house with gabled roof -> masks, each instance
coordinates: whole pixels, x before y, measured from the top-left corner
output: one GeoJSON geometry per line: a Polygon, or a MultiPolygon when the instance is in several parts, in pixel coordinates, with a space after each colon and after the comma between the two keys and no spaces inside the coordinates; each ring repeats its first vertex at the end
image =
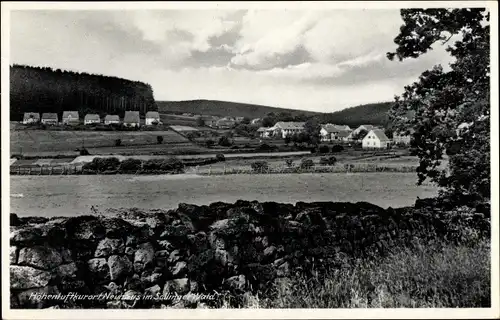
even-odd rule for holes
{"type": "Polygon", "coordinates": [[[385,134],[383,130],[379,129],[374,129],[369,131],[367,135],[363,138],[362,143],[362,148],[365,149],[387,149],[391,142],[391,141],[385,134]]]}
{"type": "Polygon", "coordinates": [[[24,112],[23,123],[24,124],[32,124],[40,122],[40,114],[38,113],[30,112],[26,112],[25,114],[24,112]]]}
{"type": "Polygon", "coordinates": [[[58,124],[58,117],[57,113],[43,113],[42,116],[41,123],[46,124],[58,124]]]}
{"type": "Polygon", "coordinates": [[[139,111],[125,111],[125,115],[124,117],[123,124],[128,127],[139,127],[140,125],[140,116],[139,111]]]}
{"type": "Polygon", "coordinates": [[[100,123],[100,116],[97,114],[86,114],[84,118],[84,124],[87,125],[98,123],[100,123]]]}
{"type": "Polygon", "coordinates": [[[64,111],[62,117],[62,123],[68,125],[76,125],[80,124],[79,114],[78,111],[64,111]]]}
{"type": "Polygon", "coordinates": [[[347,136],[351,133],[351,129],[346,125],[324,124],[326,125],[321,125],[320,133],[321,141],[330,141],[343,140],[347,140],[347,136]]]}
{"type": "Polygon", "coordinates": [[[145,120],[145,124],[148,125],[160,124],[160,117],[159,112],[155,111],[148,111],[146,114],[145,120]]]}
{"type": "Polygon", "coordinates": [[[277,122],[274,126],[269,129],[269,131],[271,131],[273,136],[280,136],[283,138],[294,135],[294,134],[298,134],[301,132],[305,132],[305,122],[289,122],[279,121],[281,122],[277,122]]]}
{"type": "Polygon", "coordinates": [[[118,124],[120,123],[120,119],[118,115],[106,115],[104,119],[104,123],[105,125],[118,124]]]}

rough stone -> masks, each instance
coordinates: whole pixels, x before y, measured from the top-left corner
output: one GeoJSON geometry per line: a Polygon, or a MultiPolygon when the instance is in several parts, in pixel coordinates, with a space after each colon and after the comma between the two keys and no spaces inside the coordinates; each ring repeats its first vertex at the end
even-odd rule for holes
{"type": "Polygon", "coordinates": [[[155,252],[155,257],[156,265],[160,267],[164,267],[167,266],[170,253],[166,250],[160,250],[155,252]]]}
{"type": "Polygon", "coordinates": [[[16,230],[11,231],[10,238],[10,243],[17,244],[31,244],[39,242],[44,239],[43,238],[42,236],[42,232],[39,228],[29,227],[28,228],[24,228],[16,230]]]}
{"type": "Polygon", "coordinates": [[[35,246],[31,247],[22,248],[19,253],[18,264],[21,265],[26,265],[36,267],[40,269],[48,270],[58,266],[62,264],[63,260],[59,252],[55,249],[51,247],[45,246],[35,246]]]}
{"type": "Polygon", "coordinates": [[[177,294],[182,295],[188,293],[190,289],[190,285],[189,280],[188,278],[182,278],[180,279],[176,279],[168,281],[165,284],[163,292],[164,295],[177,293],[177,294]]]}
{"type": "Polygon", "coordinates": [[[17,264],[17,247],[13,246],[11,247],[10,248],[10,265],[17,264]]]}
{"type": "Polygon", "coordinates": [[[140,292],[133,290],[127,290],[123,295],[121,299],[123,303],[127,306],[132,308],[132,307],[136,306],[141,299],[141,295],[142,296],[140,292]]]}
{"type": "Polygon", "coordinates": [[[125,256],[113,255],[108,258],[109,271],[111,280],[116,280],[123,276],[128,275],[132,272],[133,267],[131,261],[125,256]]]}
{"type": "Polygon", "coordinates": [[[66,222],[66,228],[69,235],[75,240],[88,240],[92,241],[102,239],[106,236],[106,230],[102,223],[94,216],[80,216],[69,218],[66,222]]]}
{"type": "Polygon", "coordinates": [[[185,275],[187,271],[187,266],[186,262],[182,261],[178,261],[175,265],[176,266],[172,267],[170,271],[173,277],[177,278],[185,275]]]}
{"type": "Polygon", "coordinates": [[[153,286],[145,289],[145,295],[155,297],[159,295],[160,295],[161,291],[161,287],[157,284],[153,286]]]}
{"type": "Polygon", "coordinates": [[[76,274],[78,270],[76,263],[72,262],[71,263],[62,265],[56,268],[55,270],[55,274],[60,278],[76,278],[76,274]]]}
{"type": "Polygon", "coordinates": [[[18,294],[18,298],[20,305],[24,308],[37,308],[35,309],[47,308],[61,302],[60,300],[41,298],[36,298],[45,295],[54,295],[60,293],[56,286],[45,286],[47,287],[29,289],[21,292],[18,294]]]}
{"type": "Polygon", "coordinates": [[[245,276],[241,274],[241,275],[231,277],[226,280],[228,287],[234,290],[238,290],[241,291],[245,289],[246,281],[246,280],[245,276]]]}
{"type": "Polygon", "coordinates": [[[174,247],[171,242],[170,242],[167,240],[160,240],[158,243],[158,244],[162,249],[167,251],[170,252],[174,249],[174,247]]]}
{"type": "Polygon", "coordinates": [[[181,256],[180,254],[180,250],[176,249],[177,250],[172,251],[169,256],[168,261],[169,264],[173,264],[180,260],[181,256]]]}
{"type": "Polygon", "coordinates": [[[107,257],[114,254],[122,254],[124,251],[125,247],[122,239],[112,239],[106,238],[102,240],[101,240],[96,248],[94,256],[97,257],[107,257]]]}
{"type": "Polygon", "coordinates": [[[226,245],[224,239],[223,239],[219,237],[214,233],[210,233],[208,238],[210,246],[213,249],[224,249],[226,245]]]}
{"type": "Polygon", "coordinates": [[[64,263],[68,263],[73,262],[72,253],[70,249],[66,248],[61,248],[59,251],[61,255],[63,262],[64,263]]]}
{"type": "Polygon", "coordinates": [[[102,279],[107,280],[110,276],[109,271],[109,267],[105,258],[95,258],[88,260],[87,264],[88,264],[89,271],[98,279],[102,279]]]}
{"type": "Polygon", "coordinates": [[[137,250],[135,253],[134,264],[134,268],[137,272],[141,272],[142,271],[149,266],[152,266],[153,264],[155,253],[153,245],[151,243],[147,242],[140,245],[139,245],[137,250]]]}
{"type": "Polygon", "coordinates": [[[27,289],[34,288],[43,287],[48,285],[52,277],[51,272],[36,269],[32,267],[26,266],[14,266],[10,265],[10,284],[11,289],[27,289]]]}

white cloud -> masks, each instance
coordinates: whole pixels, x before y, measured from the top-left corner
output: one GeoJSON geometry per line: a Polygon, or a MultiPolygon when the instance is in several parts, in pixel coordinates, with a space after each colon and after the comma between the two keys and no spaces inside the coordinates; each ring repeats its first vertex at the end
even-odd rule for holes
{"type": "Polygon", "coordinates": [[[397,35],[401,22],[398,11],[313,11],[251,11],[236,14],[232,11],[171,11],[76,12],[17,12],[12,15],[11,42],[11,62],[54,67],[116,76],[151,83],[157,100],[186,100],[199,98],[237,101],[301,109],[333,111],[362,103],[391,100],[394,95],[402,92],[404,86],[417,79],[418,75],[435,64],[449,62],[449,55],[439,48],[419,58],[400,62],[389,62],[385,56],[386,51],[396,49],[392,39],[397,35]]]}

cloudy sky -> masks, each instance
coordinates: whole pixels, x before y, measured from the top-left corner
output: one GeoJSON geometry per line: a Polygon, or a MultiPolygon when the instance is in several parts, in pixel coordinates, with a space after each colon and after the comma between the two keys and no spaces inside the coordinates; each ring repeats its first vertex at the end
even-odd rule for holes
{"type": "Polygon", "coordinates": [[[384,53],[395,49],[393,41],[402,23],[398,10],[379,9],[357,10],[226,10],[74,11],[11,11],[10,63],[44,66],[116,76],[146,82],[152,85],[156,100],[214,99],[253,103],[289,108],[329,112],[364,103],[388,101],[403,91],[403,86],[415,80],[421,72],[437,64],[448,65],[450,57],[440,47],[418,59],[401,62],[387,60],[384,53]]]}

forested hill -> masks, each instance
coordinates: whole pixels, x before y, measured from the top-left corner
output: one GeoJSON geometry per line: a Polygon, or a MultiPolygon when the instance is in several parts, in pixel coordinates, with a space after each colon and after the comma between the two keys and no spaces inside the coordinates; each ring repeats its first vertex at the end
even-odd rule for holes
{"type": "Polygon", "coordinates": [[[222,116],[239,116],[251,118],[263,118],[273,113],[273,121],[280,121],[303,120],[312,116],[316,118],[322,123],[327,123],[346,124],[350,126],[358,126],[362,124],[387,125],[388,119],[387,113],[393,103],[389,102],[377,103],[356,106],[332,113],[326,113],[288,109],[266,106],[225,101],[207,100],[194,100],[190,101],[158,101],[158,111],[166,113],[187,113],[222,116]]]}
{"type": "Polygon", "coordinates": [[[10,69],[10,104],[11,120],[21,120],[24,112],[57,112],[60,116],[64,110],[73,110],[80,111],[81,115],[92,112],[102,114],[118,114],[122,117],[125,110],[138,110],[142,113],[152,110],[157,110],[151,86],[145,83],[107,76],[51,69],[46,67],[34,67],[22,65],[12,65],[10,69]]]}
{"type": "Polygon", "coordinates": [[[318,119],[323,123],[347,124],[351,127],[356,127],[363,124],[370,124],[374,125],[387,126],[389,121],[388,116],[388,112],[393,103],[391,102],[383,102],[381,103],[375,103],[362,105],[348,108],[332,113],[325,113],[318,116],[318,119]]]}
{"type": "Polygon", "coordinates": [[[251,119],[256,118],[262,118],[271,113],[280,114],[285,114],[293,116],[310,116],[320,114],[319,112],[306,111],[273,107],[260,105],[214,100],[192,100],[188,101],[157,101],[159,111],[165,113],[188,113],[208,115],[221,116],[246,117],[251,119]]]}

